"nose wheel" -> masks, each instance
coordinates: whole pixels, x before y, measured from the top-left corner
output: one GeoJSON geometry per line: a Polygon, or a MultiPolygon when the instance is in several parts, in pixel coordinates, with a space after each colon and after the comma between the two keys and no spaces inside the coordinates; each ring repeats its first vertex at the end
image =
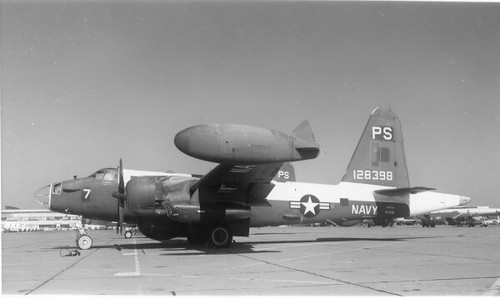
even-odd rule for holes
{"type": "Polygon", "coordinates": [[[91,237],[87,235],[83,235],[78,238],[77,239],[77,246],[82,250],[87,250],[91,248],[93,244],[93,241],[91,237]]]}
{"type": "Polygon", "coordinates": [[[78,247],[82,250],[87,250],[91,248],[93,244],[93,240],[92,239],[85,231],[82,226],[78,226],[80,227],[77,227],[76,236],[76,243],[78,247]]]}

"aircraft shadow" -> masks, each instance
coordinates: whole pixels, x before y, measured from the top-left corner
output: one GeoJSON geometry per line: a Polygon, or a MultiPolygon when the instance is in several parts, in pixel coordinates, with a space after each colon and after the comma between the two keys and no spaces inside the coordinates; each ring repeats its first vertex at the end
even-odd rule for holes
{"type": "MultiPolygon", "coordinates": [[[[166,240],[168,241],[133,244],[120,244],[98,245],[93,245],[90,250],[99,249],[115,249],[118,251],[137,250],[146,253],[147,250],[158,249],[165,251],[165,253],[160,255],[170,256],[175,255],[195,255],[206,254],[215,255],[219,254],[260,253],[278,252],[280,251],[263,250],[255,251],[252,249],[254,245],[249,245],[245,243],[233,243],[230,248],[215,249],[202,244],[192,244],[184,240],[166,240]]],[[[68,245],[64,246],[56,246],[51,249],[61,250],[65,249],[69,250],[80,249],[75,245],[68,245]]]]}
{"type": "Polygon", "coordinates": [[[285,232],[279,233],[267,233],[264,232],[260,233],[253,233],[250,235],[294,235],[298,233],[289,233],[285,232]]]}
{"type": "Polygon", "coordinates": [[[421,236],[423,237],[398,237],[376,238],[370,238],[348,237],[342,237],[322,238],[318,238],[314,240],[275,240],[257,241],[246,242],[244,243],[252,245],[261,244],[280,244],[303,243],[307,243],[336,242],[340,242],[363,241],[381,241],[383,242],[402,241],[414,239],[418,239],[437,238],[435,237],[421,236]]]}
{"type": "MultiPolygon", "coordinates": [[[[275,253],[282,252],[279,250],[254,250],[254,245],[269,244],[286,244],[309,243],[326,243],[362,241],[385,242],[395,242],[416,239],[423,239],[438,238],[431,236],[423,236],[419,237],[395,237],[377,238],[345,237],[320,238],[309,240],[270,240],[260,241],[238,242],[233,242],[230,248],[224,248],[220,249],[210,248],[202,244],[191,244],[185,240],[168,240],[160,242],[153,242],[134,244],[121,244],[95,245],[90,249],[115,249],[119,251],[126,250],[136,250],[143,251],[154,249],[160,249],[166,252],[159,255],[168,256],[183,256],[207,254],[214,255],[234,254],[275,253]]],[[[53,249],[79,249],[75,246],[61,246],[53,247],[53,249]]]]}

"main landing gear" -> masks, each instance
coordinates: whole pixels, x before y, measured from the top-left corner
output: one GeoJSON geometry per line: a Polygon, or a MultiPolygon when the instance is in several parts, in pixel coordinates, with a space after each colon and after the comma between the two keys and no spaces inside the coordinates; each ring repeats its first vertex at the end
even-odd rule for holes
{"type": "Polygon", "coordinates": [[[127,231],[124,233],[124,237],[127,239],[130,239],[132,236],[132,232],[131,231],[127,231]]]}
{"type": "Polygon", "coordinates": [[[231,231],[228,226],[223,225],[220,225],[213,227],[210,231],[208,242],[211,244],[216,248],[224,248],[229,247],[232,242],[233,236],[231,231]]]}
{"type": "Polygon", "coordinates": [[[226,248],[230,246],[233,239],[233,235],[231,229],[227,225],[223,224],[216,224],[209,228],[194,228],[188,235],[188,242],[192,244],[205,244],[207,248],[226,248]]]}
{"type": "Polygon", "coordinates": [[[132,236],[137,234],[137,228],[135,227],[133,228],[127,228],[125,231],[124,236],[126,239],[130,239],[132,236]]]}

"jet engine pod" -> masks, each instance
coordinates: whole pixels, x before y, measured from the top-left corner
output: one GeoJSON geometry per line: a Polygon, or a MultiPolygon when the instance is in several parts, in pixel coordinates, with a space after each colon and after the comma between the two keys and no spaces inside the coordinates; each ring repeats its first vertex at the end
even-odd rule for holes
{"type": "Polygon", "coordinates": [[[182,224],[165,218],[156,218],[154,219],[141,219],[138,224],[139,229],[141,233],[150,238],[161,241],[171,239],[180,236],[187,235],[189,225],[182,224]]]}
{"type": "Polygon", "coordinates": [[[126,198],[127,203],[132,209],[141,208],[148,208],[155,207],[156,195],[156,177],[138,177],[134,178],[127,183],[126,190],[127,197],[126,198]]]}
{"type": "Polygon", "coordinates": [[[290,134],[286,134],[281,132],[253,126],[236,124],[214,124],[193,126],[178,133],[175,137],[174,142],[177,148],[184,153],[190,156],[203,160],[220,163],[239,164],[260,164],[265,163],[295,161],[316,158],[319,153],[319,146],[314,139],[309,123],[305,120],[296,130],[290,134]]]}
{"type": "Polygon", "coordinates": [[[358,224],[362,221],[360,220],[352,220],[338,219],[340,220],[335,220],[334,223],[340,226],[346,227],[350,227],[358,224]]]}

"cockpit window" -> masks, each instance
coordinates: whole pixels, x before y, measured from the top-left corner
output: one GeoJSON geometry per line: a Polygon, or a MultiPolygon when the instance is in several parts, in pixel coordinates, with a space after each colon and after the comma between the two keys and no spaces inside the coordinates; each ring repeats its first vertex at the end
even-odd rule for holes
{"type": "Polygon", "coordinates": [[[54,185],[52,191],[53,194],[61,194],[62,184],[60,183],[58,183],[54,185]]]}
{"type": "Polygon", "coordinates": [[[89,176],[90,177],[92,177],[98,180],[112,181],[117,180],[118,171],[114,168],[105,168],[107,169],[102,169],[96,172],[89,176]]]}
{"type": "Polygon", "coordinates": [[[111,171],[106,171],[104,175],[103,180],[111,181],[115,180],[116,177],[116,173],[114,173],[111,171]]]}

